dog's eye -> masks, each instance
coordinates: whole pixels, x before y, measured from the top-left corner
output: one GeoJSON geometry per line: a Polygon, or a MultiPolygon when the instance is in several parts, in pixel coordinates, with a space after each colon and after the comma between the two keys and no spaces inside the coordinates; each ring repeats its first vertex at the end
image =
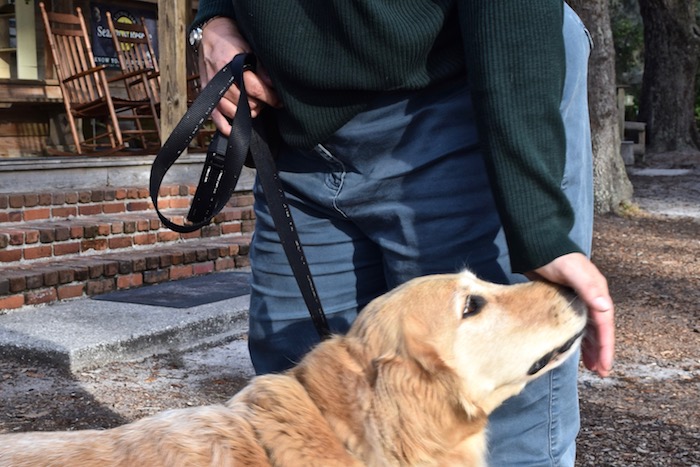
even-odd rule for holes
{"type": "Polygon", "coordinates": [[[467,297],[463,311],[463,318],[466,318],[474,316],[480,312],[486,304],[486,300],[482,297],[477,295],[471,295],[467,297]]]}

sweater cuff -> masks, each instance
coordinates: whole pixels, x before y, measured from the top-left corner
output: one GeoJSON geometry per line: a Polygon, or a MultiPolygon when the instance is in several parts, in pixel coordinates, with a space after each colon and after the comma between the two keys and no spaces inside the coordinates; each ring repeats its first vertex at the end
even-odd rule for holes
{"type": "Polygon", "coordinates": [[[527,242],[521,242],[517,240],[513,241],[507,240],[510,253],[511,267],[512,272],[519,273],[524,273],[529,272],[546,265],[557,258],[572,253],[583,253],[583,250],[573,241],[569,237],[558,235],[543,233],[544,234],[528,244],[527,242]]]}
{"type": "Polygon", "coordinates": [[[200,6],[194,19],[188,28],[187,35],[195,28],[202,25],[209,20],[215,17],[221,16],[235,19],[235,10],[233,6],[233,2],[230,0],[210,0],[206,1],[200,1],[200,6]]]}

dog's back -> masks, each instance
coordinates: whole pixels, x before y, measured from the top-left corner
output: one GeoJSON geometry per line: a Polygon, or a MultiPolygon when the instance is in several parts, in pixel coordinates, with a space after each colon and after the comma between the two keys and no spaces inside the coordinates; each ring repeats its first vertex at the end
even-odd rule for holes
{"type": "Polygon", "coordinates": [[[140,466],[161,467],[195,465],[212,465],[223,466],[244,465],[245,456],[251,462],[247,465],[263,465],[264,452],[254,452],[257,445],[253,443],[243,452],[238,453],[241,464],[236,464],[234,450],[244,451],[240,445],[244,444],[250,430],[244,430],[236,413],[223,406],[207,406],[190,409],[172,410],[110,430],[91,430],[71,432],[47,432],[21,433],[4,436],[0,448],[0,467],[78,466],[82,467],[103,466],[140,466]],[[231,437],[231,430],[235,430],[235,436],[231,437]]]}
{"type": "Polygon", "coordinates": [[[71,432],[40,432],[3,435],[0,447],[0,467],[52,467],[76,465],[81,467],[128,466],[168,467],[191,466],[267,466],[271,465],[338,466],[362,465],[348,453],[330,429],[327,422],[300,383],[290,375],[268,375],[255,378],[247,387],[225,404],[167,411],[111,430],[90,430],[71,432]]]}

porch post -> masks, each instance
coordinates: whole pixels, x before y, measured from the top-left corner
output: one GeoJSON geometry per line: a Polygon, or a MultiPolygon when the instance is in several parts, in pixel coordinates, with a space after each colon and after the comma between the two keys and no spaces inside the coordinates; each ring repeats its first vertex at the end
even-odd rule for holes
{"type": "Polygon", "coordinates": [[[186,56],[187,52],[186,33],[188,16],[191,0],[158,0],[158,9],[159,13],[158,26],[159,59],[161,83],[161,141],[165,141],[187,109],[187,86],[186,56]]]}

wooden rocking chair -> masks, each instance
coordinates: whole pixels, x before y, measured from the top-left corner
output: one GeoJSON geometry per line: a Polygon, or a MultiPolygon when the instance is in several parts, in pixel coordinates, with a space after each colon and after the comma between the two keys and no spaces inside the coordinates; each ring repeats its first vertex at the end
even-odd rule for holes
{"type": "Polygon", "coordinates": [[[66,110],[67,116],[77,154],[87,154],[87,150],[99,154],[108,154],[128,148],[124,137],[137,140],[144,150],[147,146],[147,135],[159,136],[156,123],[155,128],[146,128],[141,122],[146,119],[156,122],[157,117],[151,110],[151,102],[147,99],[137,99],[114,97],[110,94],[109,83],[123,82],[129,78],[124,75],[107,80],[105,72],[106,65],[96,66],[85,21],[80,8],[76,8],[76,15],[46,11],[44,3],[40,2],[40,8],[66,110]],[[79,135],[77,129],[75,120],[84,118],[94,119],[104,124],[104,129],[96,129],[91,136],[79,135]]]}
{"type": "MultiPolygon", "coordinates": [[[[153,112],[160,117],[160,74],[157,56],[154,49],[150,33],[143,18],[141,18],[141,24],[114,22],[110,12],[106,12],[107,21],[120,65],[123,74],[134,77],[127,80],[127,88],[131,99],[149,99],[152,103],[153,112]],[[146,74],[140,73],[146,70],[146,74]]],[[[187,98],[188,106],[192,103],[200,91],[200,78],[197,70],[196,59],[192,54],[187,55],[187,98]]],[[[196,136],[189,148],[194,149],[206,150],[208,143],[215,131],[213,123],[209,120],[196,136]]]]}
{"type": "MultiPolygon", "coordinates": [[[[150,104],[150,113],[160,117],[160,75],[157,58],[152,43],[151,36],[143,18],[141,18],[141,24],[116,22],[116,27],[111,14],[107,10],[106,18],[122,73],[127,77],[125,80],[127,92],[130,99],[137,100],[147,100],[150,104]]],[[[156,128],[160,131],[159,119],[155,119],[156,128]]]]}

